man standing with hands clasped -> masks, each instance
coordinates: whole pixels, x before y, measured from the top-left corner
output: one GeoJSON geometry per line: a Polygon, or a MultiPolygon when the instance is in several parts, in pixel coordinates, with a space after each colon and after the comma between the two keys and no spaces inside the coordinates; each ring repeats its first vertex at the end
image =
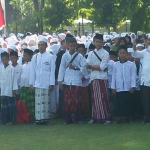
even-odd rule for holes
{"type": "Polygon", "coordinates": [[[50,114],[49,105],[50,105],[49,96],[50,92],[53,91],[53,87],[55,84],[55,60],[53,55],[49,53],[46,52],[47,44],[47,39],[45,38],[41,38],[38,43],[39,53],[33,56],[32,61],[30,73],[30,78],[29,82],[31,91],[35,86],[35,120],[37,124],[46,124],[48,123],[50,118],[50,114]]]}

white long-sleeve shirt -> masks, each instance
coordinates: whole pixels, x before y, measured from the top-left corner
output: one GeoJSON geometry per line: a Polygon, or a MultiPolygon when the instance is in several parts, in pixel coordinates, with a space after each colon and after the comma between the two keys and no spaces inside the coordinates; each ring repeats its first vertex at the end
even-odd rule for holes
{"type": "Polygon", "coordinates": [[[108,78],[107,72],[104,72],[104,70],[108,67],[109,57],[109,53],[105,50],[103,48],[99,50],[96,49],[94,50],[97,54],[102,60],[100,63],[100,61],[94,53],[93,51],[89,52],[87,60],[87,63],[90,65],[99,65],[101,69],[101,71],[96,71],[98,70],[91,71],[90,80],[91,81],[95,79],[98,79],[107,80],[108,78]]]}
{"type": "MultiPolygon", "coordinates": [[[[89,84],[90,77],[90,73],[89,68],[88,70],[84,64],[84,66],[82,72],[82,78],[86,78],[84,79],[86,80],[82,81],[82,87],[87,87],[89,84]]],[[[86,65],[86,58],[84,56],[83,58],[85,62],[86,65]]]]}
{"type": "Polygon", "coordinates": [[[45,52],[43,54],[39,53],[33,56],[31,63],[30,73],[29,84],[32,85],[37,88],[48,89],[50,85],[55,85],[55,58],[52,54],[45,52]]]}
{"type": "Polygon", "coordinates": [[[113,67],[115,62],[113,60],[109,60],[108,65],[108,87],[111,88],[112,77],[113,67]]]}
{"type": "Polygon", "coordinates": [[[13,96],[12,93],[13,90],[17,90],[18,89],[17,80],[17,76],[16,76],[14,67],[13,67],[10,65],[9,64],[6,68],[3,66],[0,72],[0,82],[1,96],[6,96],[11,97],[13,96]]]}
{"type": "Polygon", "coordinates": [[[142,51],[138,51],[138,50],[133,52],[132,55],[133,57],[142,59],[142,66],[141,81],[141,85],[144,85],[150,87],[150,74],[149,76],[150,68],[150,47],[149,45],[148,49],[146,49],[142,51]]]}
{"type": "Polygon", "coordinates": [[[29,83],[30,71],[31,66],[31,62],[32,61],[28,62],[22,65],[21,81],[20,86],[21,87],[29,87],[29,83]]]}
{"type": "Polygon", "coordinates": [[[68,64],[72,59],[76,53],[75,52],[72,56],[69,52],[66,52],[62,57],[62,58],[59,70],[58,78],[58,82],[63,82],[63,84],[68,85],[82,86],[82,75],[81,73],[85,64],[85,62],[82,55],[80,54],[77,55],[77,56],[72,63],[72,65],[78,68],[80,68],[80,72],[79,70],[69,69],[69,67],[67,67],[68,64]]]}
{"type": "Polygon", "coordinates": [[[114,62],[112,77],[111,89],[116,89],[117,92],[126,91],[130,91],[131,88],[135,88],[136,86],[136,67],[134,63],[129,61],[127,61],[123,63],[122,63],[119,61],[115,63],[114,62]]]}
{"type": "Polygon", "coordinates": [[[20,86],[21,78],[22,67],[18,64],[14,67],[15,73],[15,75],[17,79],[17,83],[18,87],[20,86]]]}

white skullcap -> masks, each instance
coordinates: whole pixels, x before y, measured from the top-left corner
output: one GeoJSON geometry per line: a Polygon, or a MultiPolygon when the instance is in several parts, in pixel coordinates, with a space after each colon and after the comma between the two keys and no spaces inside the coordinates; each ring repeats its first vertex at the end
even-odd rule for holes
{"type": "Polygon", "coordinates": [[[71,31],[67,31],[66,34],[71,34],[71,31]]]}
{"type": "Polygon", "coordinates": [[[88,30],[83,31],[86,32],[88,32],[88,30]]]}
{"type": "Polygon", "coordinates": [[[33,51],[34,53],[37,48],[38,50],[37,46],[31,46],[29,49],[33,51]]]}
{"type": "Polygon", "coordinates": [[[50,41],[50,43],[58,42],[58,39],[56,38],[52,38],[50,41]]]}
{"type": "Polygon", "coordinates": [[[144,45],[139,43],[139,44],[136,45],[136,49],[138,47],[144,47],[144,45]]]}
{"type": "Polygon", "coordinates": [[[150,39],[150,34],[149,35],[148,33],[147,38],[150,39]]]}
{"type": "Polygon", "coordinates": [[[60,37],[63,41],[65,39],[66,35],[64,33],[60,33],[59,35],[58,33],[58,37],[60,37]]]}
{"type": "Polygon", "coordinates": [[[42,42],[47,43],[48,42],[47,38],[42,37],[42,38],[39,39],[39,42],[42,42]]]}
{"type": "Polygon", "coordinates": [[[49,48],[53,50],[53,53],[55,56],[58,52],[60,48],[60,44],[54,44],[49,48]]]}
{"type": "Polygon", "coordinates": [[[29,39],[28,44],[32,44],[34,47],[36,44],[35,37],[34,39],[33,37],[29,39]]]}
{"type": "Polygon", "coordinates": [[[134,52],[133,48],[129,48],[126,50],[130,53],[134,52]]]}
{"type": "Polygon", "coordinates": [[[16,47],[12,45],[8,45],[8,49],[12,49],[14,52],[16,49],[16,47]]]}
{"type": "Polygon", "coordinates": [[[105,43],[104,46],[112,47],[111,46],[111,44],[109,43],[105,43]]]}
{"type": "Polygon", "coordinates": [[[28,47],[24,45],[20,47],[23,49],[28,49],[28,47]]]}
{"type": "Polygon", "coordinates": [[[120,34],[117,34],[114,36],[114,40],[116,38],[120,38],[120,34]]]}
{"type": "Polygon", "coordinates": [[[14,36],[16,35],[14,33],[10,33],[9,36],[9,37],[14,36]]]}

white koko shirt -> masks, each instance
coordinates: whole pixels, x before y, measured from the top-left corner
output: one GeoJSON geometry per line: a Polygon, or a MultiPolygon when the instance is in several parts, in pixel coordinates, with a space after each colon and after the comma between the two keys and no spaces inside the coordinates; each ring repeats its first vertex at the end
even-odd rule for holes
{"type": "Polygon", "coordinates": [[[108,67],[109,57],[109,53],[105,50],[102,48],[98,50],[96,49],[94,50],[101,59],[102,60],[100,63],[100,61],[94,53],[93,51],[89,52],[88,56],[87,61],[88,64],[93,66],[94,65],[99,65],[101,69],[101,71],[96,71],[98,70],[91,71],[90,80],[91,81],[95,79],[98,79],[107,80],[108,78],[107,70],[105,73],[104,70],[108,67]]]}
{"type": "Polygon", "coordinates": [[[17,80],[17,76],[15,74],[15,70],[13,66],[9,65],[5,68],[4,65],[1,69],[0,74],[0,82],[1,96],[6,96],[11,97],[13,96],[12,93],[13,90],[17,90],[18,89],[17,80]]]}
{"type": "Polygon", "coordinates": [[[148,48],[142,51],[138,51],[138,50],[133,52],[132,55],[133,57],[142,59],[142,66],[141,79],[141,83],[139,84],[150,87],[150,74],[149,76],[150,70],[150,45],[148,48]]]}
{"type": "Polygon", "coordinates": [[[83,69],[83,68],[85,65],[85,61],[82,55],[80,54],[77,55],[77,56],[72,63],[72,65],[78,68],[80,68],[80,72],[79,70],[69,69],[69,67],[67,67],[68,64],[72,59],[76,53],[76,52],[72,55],[68,52],[66,52],[62,57],[62,58],[59,70],[58,78],[58,82],[63,82],[63,84],[68,85],[82,86],[82,73],[81,73],[83,69]]]}
{"type": "Polygon", "coordinates": [[[33,56],[31,63],[30,73],[29,84],[35,86],[33,87],[44,89],[48,89],[50,85],[55,85],[55,58],[52,54],[45,52],[42,54],[39,52],[39,53],[33,56]]]}
{"type": "Polygon", "coordinates": [[[134,62],[127,61],[123,63],[122,64],[119,60],[118,62],[115,62],[113,68],[112,78],[111,89],[116,89],[117,92],[128,91],[130,91],[131,88],[135,88],[136,86],[136,67],[134,63],[134,62]]]}
{"type": "Polygon", "coordinates": [[[21,82],[20,87],[29,87],[29,83],[30,71],[31,66],[31,62],[32,61],[28,62],[22,65],[22,69],[21,78],[21,82]]]}

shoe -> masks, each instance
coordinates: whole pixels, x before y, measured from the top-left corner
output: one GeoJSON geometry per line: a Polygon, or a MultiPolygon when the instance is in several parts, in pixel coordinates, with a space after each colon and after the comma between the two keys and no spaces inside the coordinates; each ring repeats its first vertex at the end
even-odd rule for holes
{"type": "Polygon", "coordinates": [[[78,121],[78,124],[84,124],[84,121],[78,121]]]}
{"type": "Polygon", "coordinates": [[[92,119],[87,123],[89,124],[93,124],[94,122],[94,120],[92,119]]]}
{"type": "Polygon", "coordinates": [[[111,123],[111,121],[107,121],[103,124],[106,125],[112,124],[111,123]]]}

